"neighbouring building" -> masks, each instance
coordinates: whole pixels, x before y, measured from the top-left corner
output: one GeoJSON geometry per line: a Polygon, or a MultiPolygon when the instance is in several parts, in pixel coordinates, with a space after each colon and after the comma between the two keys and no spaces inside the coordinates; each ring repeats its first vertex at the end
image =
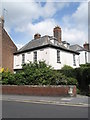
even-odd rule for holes
{"type": "Polygon", "coordinates": [[[4,21],[3,17],[0,17],[0,68],[5,68],[6,69],[7,68],[11,71],[13,71],[13,67],[14,57],[13,53],[17,51],[17,47],[16,46],[13,42],[8,34],[4,28],[4,21]]]}
{"type": "Polygon", "coordinates": [[[74,44],[76,45],[71,45],[70,48],[71,49],[80,53],[79,56],[79,64],[83,64],[90,63],[90,44],[89,43],[85,43],[82,48],[80,45],[74,44]]]}
{"type": "Polygon", "coordinates": [[[65,41],[62,41],[61,36],[61,32],[62,32],[60,27],[58,26],[56,26],[53,30],[53,34],[54,34],[53,36],[49,36],[49,35],[42,36],[38,33],[34,35],[34,39],[32,40],[16,52],[14,54],[14,69],[15,71],[21,69],[22,69],[22,64],[31,62],[40,61],[45,61],[46,63],[46,64],[50,65],[55,69],[61,69],[64,65],[68,65],[74,68],[79,67],[79,52],[75,51],[71,49],[70,48],[70,44],[65,41]]]}

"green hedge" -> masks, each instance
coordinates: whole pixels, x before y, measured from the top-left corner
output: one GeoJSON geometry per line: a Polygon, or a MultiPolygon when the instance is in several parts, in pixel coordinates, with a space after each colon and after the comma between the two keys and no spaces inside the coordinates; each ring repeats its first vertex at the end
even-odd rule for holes
{"type": "Polygon", "coordinates": [[[78,91],[78,93],[85,94],[87,95],[88,93],[89,95],[88,90],[90,83],[90,64],[88,64],[82,65],[78,68],[73,69],[72,67],[66,65],[60,70],[53,70],[51,66],[48,66],[44,63],[46,62],[41,62],[37,63],[31,63],[24,65],[23,64],[23,68],[20,72],[19,70],[16,74],[14,74],[8,71],[3,71],[2,74],[2,84],[19,85],[77,85],[78,91]]]}
{"type": "Polygon", "coordinates": [[[90,67],[79,67],[81,68],[76,68],[75,70],[76,78],[78,81],[78,87],[83,91],[84,91],[88,92],[90,81],[90,67]]]}
{"type": "Polygon", "coordinates": [[[79,90],[77,91],[81,91],[81,94],[90,94],[87,92],[89,92],[90,78],[90,64],[83,64],[85,65],[81,65],[79,66],[81,67],[77,68],[74,69],[66,65],[60,70],[58,71],[68,77],[71,77],[77,79],[78,85],[77,83],[77,87],[79,90]]]}
{"type": "Polygon", "coordinates": [[[48,66],[44,63],[46,62],[32,63],[30,62],[29,64],[23,65],[23,69],[20,71],[19,71],[15,74],[8,72],[3,72],[2,75],[2,84],[8,84],[13,85],[11,84],[18,85],[68,85],[70,84],[75,85],[77,84],[77,80],[76,79],[71,77],[72,76],[68,77],[62,73],[61,73],[57,71],[53,70],[51,66],[48,66]]]}

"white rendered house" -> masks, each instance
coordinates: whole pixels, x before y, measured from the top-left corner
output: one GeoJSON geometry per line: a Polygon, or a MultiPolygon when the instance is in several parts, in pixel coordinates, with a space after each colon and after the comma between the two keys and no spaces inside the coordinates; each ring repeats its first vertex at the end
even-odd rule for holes
{"type": "Polygon", "coordinates": [[[90,45],[87,43],[86,42],[83,46],[85,47],[82,47],[76,44],[77,45],[71,45],[70,47],[71,49],[80,53],[79,56],[79,64],[83,64],[90,63],[90,45]]]}
{"type": "Polygon", "coordinates": [[[41,61],[45,61],[46,63],[46,64],[50,65],[55,69],[61,69],[64,65],[68,65],[74,68],[79,67],[79,53],[76,51],[72,50],[69,48],[69,44],[66,43],[61,41],[61,28],[57,26],[57,27],[54,28],[54,37],[46,35],[42,37],[41,36],[40,34],[36,34],[34,35],[34,39],[32,40],[28,43],[15,53],[14,54],[14,70],[17,70],[22,69],[22,64],[25,63],[33,62],[38,61],[36,62],[41,61]]]}

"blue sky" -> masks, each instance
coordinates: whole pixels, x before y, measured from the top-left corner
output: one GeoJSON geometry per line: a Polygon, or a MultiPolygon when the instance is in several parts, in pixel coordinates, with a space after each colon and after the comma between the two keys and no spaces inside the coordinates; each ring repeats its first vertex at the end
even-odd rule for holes
{"type": "Polygon", "coordinates": [[[35,33],[39,33],[42,35],[40,36],[47,35],[53,35],[53,28],[57,25],[59,25],[62,29],[62,40],[64,40],[70,43],[71,44],[76,44],[83,45],[85,41],[86,43],[88,40],[88,2],[65,2],[37,2],[34,0],[20,0],[17,2],[16,2],[17,0],[14,0],[14,2],[12,2],[9,0],[4,0],[2,3],[2,12],[4,8],[8,11],[4,11],[5,27],[6,30],[9,34],[14,42],[19,48],[23,45],[32,40],[35,33]]]}

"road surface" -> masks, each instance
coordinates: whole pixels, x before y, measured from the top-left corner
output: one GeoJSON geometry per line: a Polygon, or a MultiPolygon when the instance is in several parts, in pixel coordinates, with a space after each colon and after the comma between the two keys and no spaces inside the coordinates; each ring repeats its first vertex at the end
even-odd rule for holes
{"type": "Polygon", "coordinates": [[[5,118],[88,118],[88,107],[72,106],[56,105],[50,104],[34,103],[28,102],[12,101],[7,101],[3,100],[2,105],[2,117],[5,118]]]}

